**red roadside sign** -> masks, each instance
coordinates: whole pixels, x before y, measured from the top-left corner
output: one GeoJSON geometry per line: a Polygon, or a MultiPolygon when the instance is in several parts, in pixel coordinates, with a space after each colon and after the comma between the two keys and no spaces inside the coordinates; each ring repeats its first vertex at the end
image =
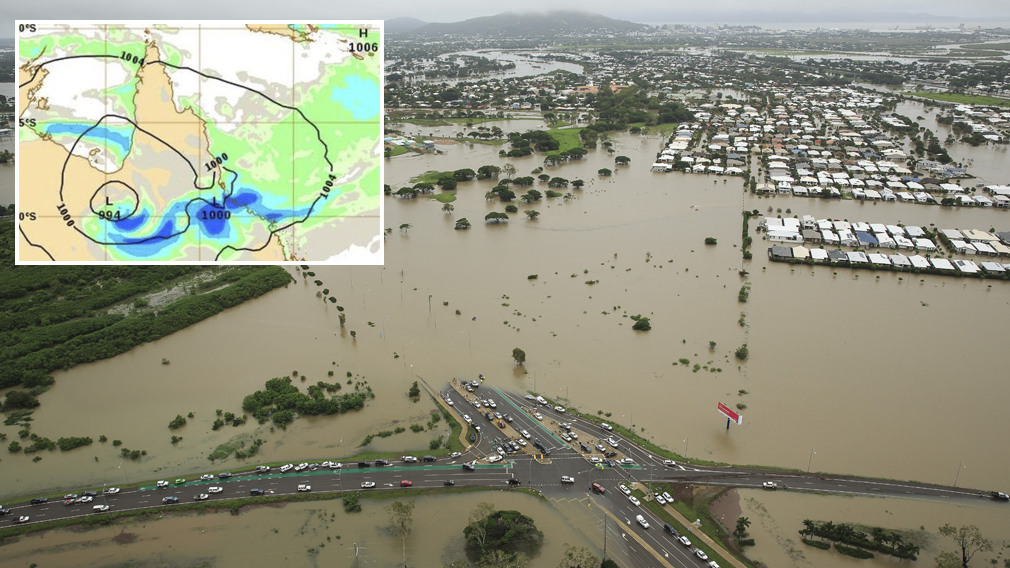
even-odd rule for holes
{"type": "Polygon", "coordinates": [[[742,416],[725,405],[721,401],[718,405],[718,411],[739,425],[742,424],[742,416]]]}

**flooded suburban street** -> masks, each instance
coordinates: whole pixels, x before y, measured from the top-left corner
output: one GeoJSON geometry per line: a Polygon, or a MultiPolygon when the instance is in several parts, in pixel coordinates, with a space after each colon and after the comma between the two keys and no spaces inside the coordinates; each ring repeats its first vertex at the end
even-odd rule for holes
{"type": "MultiPolygon", "coordinates": [[[[377,395],[361,413],[298,420],[283,433],[261,428],[263,461],[299,460],[309,447],[319,460],[351,454],[364,436],[399,421],[421,423],[433,407],[429,401],[410,403],[405,392],[418,376],[436,387],[451,377],[484,374],[498,386],[571,398],[571,404],[586,412],[609,411],[614,422],[633,423],[658,444],[694,458],[805,469],[812,454],[811,470],[950,484],[964,458],[960,485],[989,489],[1010,485],[1008,454],[990,450],[1001,442],[1001,403],[1010,389],[1002,378],[1001,323],[1010,312],[1005,282],[882,273],[768,263],[758,234],[747,264],[752,289],[748,303],[739,303],[741,209],[791,208],[793,214],[956,227],[1006,227],[1006,212],[781,197],[760,199],[743,193],[739,179],[648,172],[659,137],[616,137],[616,151],[633,159],[609,179],[594,174],[613,160],[598,150],[582,162],[549,169],[549,173],[588,182],[573,200],[547,199],[533,205],[542,215],[532,223],[515,214],[507,225],[484,224],[481,217],[503,205],[483,199],[492,181],[462,182],[450,216],[434,200],[386,198],[388,260],[384,268],[312,268],[345,308],[355,340],[340,332],[336,311],[315,298],[315,285],[301,281],[123,356],[55,374],[58,382],[36,413],[35,430],[48,436],[103,434],[150,453],[139,463],[129,463],[131,479],[207,470],[206,453],[235,434],[252,432],[254,425],[210,431],[216,408],[239,412],[242,398],[271,378],[297,372],[330,383],[329,369],[344,383],[347,371],[364,376],[377,395]],[[728,431],[715,408],[717,402],[746,404],[744,425],[728,431]],[[177,447],[169,444],[168,420],[191,411],[196,413],[177,447]],[[652,331],[633,332],[627,314],[651,317],[652,331]],[[525,369],[516,367],[510,352],[517,345],[528,353],[525,369]],[[470,231],[452,231],[454,220],[464,216],[475,224],[470,231]],[[682,357],[718,372],[696,371],[675,362],[682,357]],[[746,342],[752,355],[744,364],[732,352],[746,342]],[[704,246],[704,237],[717,237],[718,246],[704,246]],[[117,413],[102,412],[114,398],[117,413]]],[[[45,471],[17,455],[3,460],[22,492],[121,479],[117,450],[96,444],[87,449],[48,456],[45,471]]],[[[400,157],[389,162],[386,179],[396,189],[420,172],[502,163],[494,146],[453,146],[445,156],[400,157]]],[[[423,449],[437,433],[406,433],[373,442],[375,449],[423,449]]],[[[514,160],[521,174],[537,165],[533,159],[514,160]]]]}
{"type": "MultiPolygon", "coordinates": [[[[116,525],[84,531],[65,529],[34,534],[4,546],[5,562],[51,566],[81,566],[98,567],[119,565],[128,554],[131,566],[214,566],[218,568],[272,566],[354,566],[355,543],[361,566],[394,567],[402,564],[401,540],[386,531],[390,519],[383,509],[388,500],[363,499],[361,513],[345,513],[339,500],[287,504],[279,507],[267,506],[248,510],[235,517],[228,513],[163,515],[141,521],[121,522],[116,525]]],[[[590,543],[570,525],[565,517],[538,499],[522,493],[480,492],[417,497],[412,533],[406,540],[407,555],[420,565],[440,566],[465,557],[463,532],[469,512],[483,501],[492,502],[497,510],[517,510],[534,519],[537,527],[544,532],[544,545],[532,555],[531,567],[554,567],[561,560],[565,543],[586,547],[590,543]]]]}

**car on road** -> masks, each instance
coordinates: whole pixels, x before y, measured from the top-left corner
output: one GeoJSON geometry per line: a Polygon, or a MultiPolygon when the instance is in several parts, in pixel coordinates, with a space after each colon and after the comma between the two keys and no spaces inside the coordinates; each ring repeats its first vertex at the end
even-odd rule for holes
{"type": "Polygon", "coordinates": [[[506,480],[506,484],[507,483],[511,485],[518,485],[521,483],[520,479],[516,478],[513,477],[506,480]]]}
{"type": "Polygon", "coordinates": [[[526,396],[525,394],[525,399],[530,400],[536,400],[536,397],[532,396],[534,395],[527,394],[526,396]]]}
{"type": "Polygon", "coordinates": [[[608,437],[606,441],[611,446],[616,449],[618,446],[618,441],[612,437],[608,437]]]}
{"type": "Polygon", "coordinates": [[[156,487],[161,488],[168,487],[170,483],[166,480],[160,480],[156,482],[156,487]]]}
{"type": "Polygon", "coordinates": [[[311,489],[311,485],[304,484],[300,484],[297,488],[298,493],[299,492],[310,492],[312,488],[311,489]]]}
{"type": "Polygon", "coordinates": [[[454,484],[454,480],[444,480],[444,485],[447,486],[453,486],[454,484]]]}
{"type": "Polygon", "coordinates": [[[472,424],[472,419],[466,414],[464,414],[463,417],[465,422],[469,423],[467,424],[472,424]]]}
{"type": "Polygon", "coordinates": [[[506,421],[510,423],[513,422],[513,418],[509,414],[505,413],[507,414],[503,414],[503,416],[506,421]]]}
{"type": "Polygon", "coordinates": [[[93,513],[97,513],[106,512],[110,509],[108,505],[94,505],[92,511],[93,513]]]}
{"type": "Polygon", "coordinates": [[[485,418],[489,421],[493,421],[494,420],[494,416],[489,412],[487,412],[484,414],[485,418]]]}
{"type": "Polygon", "coordinates": [[[561,438],[565,441],[567,442],[571,442],[572,441],[571,437],[567,434],[561,434],[561,438]]]}
{"type": "Polygon", "coordinates": [[[356,464],[358,468],[366,468],[371,467],[371,463],[367,461],[360,461],[356,464]]]}
{"type": "Polygon", "coordinates": [[[762,483],[762,487],[765,489],[775,490],[778,487],[776,483],[772,481],[767,481],[762,483]]]}
{"type": "Polygon", "coordinates": [[[569,432],[569,434],[573,439],[577,440],[578,438],[578,437],[577,433],[573,432],[569,432]]]}
{"type": "Polygon", "coordinates": [[[561,483],[574,484],[575,482],[575,478],[570,476],[562,476],[561,479],[561,483]]]}
{"type": "Polygon", "coordinates": [[[997,500],[1006,501],[1010,501],[1010,496],[1005,493],[996,491],[989,492],[993,499],[997,500]]]}
{"type": "Polygon", "coordinates": [[[339,462],[330,462],[329,466],[328,466],[331,470],[336,469],[341,469],[343,466],[343,464],[339,462]]]}
{"type": "Polygon", "coordinates": [[[218,474],[218,478],[221,479],[225,479],[233,477],[233,474],[230,472],[223,472],[218,474]]]}
{"type": "Polygon", "coordinates": [[[255,469],[255,473],[266,473],[270,471],[272,467],[268,466],[257,466],[255,469]]]}
{"type": "Polygon", "coordinates": [[[707,561],[708,557],[706,553],[700,549],[696,547],[693,551],[696,556],[703,561],[707,561]]]}
{"type": "Polygon", "coordinates": [[[606,492],[606,489],[601,484],[597,483],[593,483],[592,486],[592,490],[597,493],[602,494],[606,492]]]}
{"type": "Polygon", "coordinates": [[[415,463],[419,461],[417,457],[411,456],[402,456],[401,459],[404,462],[411,463],[415,463]]]}
{"type": "Polygon", "coordinates": [[[710,568],[720,568],[720,566],[717,562],[713,561],[709,561],[707,565],[710,568]]]}
{"type": "Polygon", "coordinates": [[[531,438],[531,436],[527,430],[523,429],[520,433],[524,438],[529,439],[531,438]]]}
{"type": "Polygon", "coordinates": [[[463,463],[462,466],[463,470],[470,471],[475,471],[476,468],[474,464],[468,463],[463,463]]]}
{"type": "Polygon", "coordinates": [[[600,464],[602,463],[602,459],[597,457],[592,457],[588,460],[593,464],[600,464]]]}
{"type": "Polygon", "coordinates": [[[664,530],[676,538],[680,538],[680,533],[671,525],[667,522],[664,526],[664,530]]]}
{"type": "Polygon", "coordinates": [[[179,478],[174,481],[175,486],[176,485],[181,485],[186,483],[186,480],[183,478],[179,478]]]}
{"type": "Polygon", "coordinates": [[[81,503],[89,503],[93,501],[93,497],[89,496],[84,496],[75,501],[81,503]]]}
{"type": "Polygon", "coordinates": [[[75,504],[76,499],[65,499],[63,502],[65,506],[69,506],[75,504]]]}
{"type": "Polygon", "coordinates": [[[659,494],[655,494],[654,498],[657,503],[661,505],[666,505],[666,502],[664,498],[659,494]]]}
{"type": "Polygon", "coordinates": [[[536,419],[541,421],[543,420],[543,416],[538,412],[534,415],[536,419]]]}
{"type": "Polygon", "coordinates": [[[604,446],[601,444],[597,443],[595,446],[596,450],[600,452],[605,452],[606,450],[605,446],[604,446]]]}
{"type": "Polygon", "coordinates": [[[591,448],[586,444],[584,443],[580,443],[581,450],[586,453],[591,452],[591,448]]]}
{"type": "Polygon", "coordinates": [[[26,523],[30,520],[30,516],[24,515],[14,520],[15,525],[16,524],[21,524],[26,523]]]}
{"type": "Polygon", "coordinates": [[[199,501],[205,500],[209,499],[209,494],[203,493],[205,494],[198,494],[194,495],[194,500],[199,501]]]}
{"type": "Polygon", "coordinates": [[[633,464],[634,464],[634,460],[631,458],[626,457],[620,460],[618,460],[618,463],[626,465],[633,464]]]}
{"type": "Polygon", "coordinates": [[[646,519],[641,515],[637,515],[636,520],[643,528],[648,529],[650,528],[650,525],[646,519]]]}
{"type": "Polygon", "coordinates": [[[496,419],[501,420],[503,419],[503,416],[497,411],[493,413],[496,419]]]}
{"type": "Polygon", "coordinates": [[[309,464],[307,462],[303,462],[296,466],[295,465],[294,471],[299,472],[304,470],[308,468],[309,464]]]}
{"type": "Polygon", "coordinates": [[[376,459],[375,461],[375,465],[378,466],[387,466],[391,463],[388,460],[384,459],[376,459]]]}
{"type": "Polygon", "coordinates": [[[424,462],[433,462],[437,461],[437,460],[436,456],[428,455],[426,455],[422,458],[424,462]]]}
{"type": "Polygon", "coordinates": [[[208,489],[208,493],[215,494],[221,493],[223,492],[223,488],[219,486],[213,486],[215,487],[211,487],[208,489]]]}
{"type": "Polygon", "coordinates": [[[4,508],[0,508],[0,516],[5,516],[9,514],[10,514],[10,509],[4,508]]]}
{"type": "Polygon", "coordinates": [[[466,384],[465,387],[468,392],[474,392],[474,390],[472,386],[468,384],[466,384]]]}
{"type": "Polygon", "coordinates": [[[163,503],[167,504],[171,504],[178,503],[179,501],[178,497],[173,496],[169,496],[164,498],[163,499],[163,503]]]}
{"type": "Polygon", "coordinates": [[[254,488],[250,490],[250,495],[253,496],[261,496],[265,493],[263,489],[254,488]]]}
{"type": "Polygon", "coordinates": [[[85,491],[80,495],[84,496],[93,497],[98,496],[98,492],[94,491],[85,491]]]}
{"type": "Polygon", "coordinates": [[[449,455],[449,459],[454,459],[462,456],[462,453],[458,452],[454,452],[449,455]]]}
{"type": "Polygon", "coordinates": [[[499,428],[504,429],[506,428],[505,422],[500,420],[499,419],[498,424],[499,428]]]}
{"type": "Polygon", "coordinates": [[[520,446],[525,447],[527,446],[527,443],[525,439],[519,438],[516,441],[520,446]]]}
{"type": "Polygon", "coordinates": [[[606,423],[601,423],[600,425],[602,429],[606,430],[607,431],[613,431],[613,427],[609,425],[606,423]]]}
{"type": "Polygon", "coordinates": [[[502,460],[502,456],[498,455],[490,455],[486,460],[490,463],[495,463],[502,460]]]}
{"type": "Polygon", "coordinates": [[[629,496],[628,498],[630,502],[636,506],[641,506],[640,502],[637,498],[633,496],[629,496]]]}
{"type": "Polygon", "coordinates": [[[109,495],[115,495],[121,492],[120,488],[116,487],[111,487],[113,488],[108,488],[104,490],[104,494],[109,495]]]}
{"type": "Polygon", "coordinates": [[[617,452],[613,451],[608,451],[604,453],[604,456],[607,458],[612,458],[618,455],[617,452]]]}
{"type": "Polygon", "coordinates": [[[280,467],[279,471],[282,473],[286,473],[294,469],[294,465],[292,464],[287,464],[285,465],[280,467]]]}
{"type": "Polygon", "coordinates": [[[490,408],[490,405],[487,399],[480,399],[480,401],[484,407],[490,408]]]}
{"type": "Polygon", "coordinates": [[[610,459],[603,459],[604,463],[610,467],[616,467],[617,463],[610,459]]]}
{"type": "Polygon", "coordinates": [[[211,480],[215,479],[215,476],[210,474],[203,474],[205,475],[201,475],[200,480],[202,481],[211,480]]]}
{"type": "Polygon", "coordinates": [[[401,480],[400,482],[400,486],[403,487],[408,487],[412,486],[412,481],[406,480],[401,480]]]}
{"type": "Polygon", "coordinates": [[[455,406],[454,405],[454,403],[451,399],[447,398],[446,399],[446,403],[451,407],[455,406]]]}
{"type": "Polygon", "coordinates": [[[672,467],[676,466],[676,462],[672,460],[664,460],[663,462],[665,466],[670,467],[672,467]]]}
{"type": "Polygon", "coordinates": [[[493,409],[497,407],[496,402],[492,399],[488,399],[488,405],[493,409]]]}
{"type": "Polygon", "coordinates": [[[475,399],[473,402],[473,406],[478,409],[482,408],[481,407],[481,405],[480,401],[475,399]]]}
{"type": "Polygon", "coordinates": [[[632,492],[629,488],[622,483],[618,486],[621,492],[625,494],[630,496],[632,492]]]}
{"type": "Polygon", "coordinates": [[[376,486],[375,482],[367,481],[365,481],[361,483],[361,487],[364,488],[373,488],[376,486]]]}
{"type": "Polygon", "coordinates": [[[554,410],[560,413],[565,413],[566,411],[566,409],[562,406],[559,405],[554,407],[554,410]]]}
{"type": "Polygon", "coordinates": [[[680,541],[679,542],[685,546],[690,547],[692,544],[690,540],[685,536],[680,536],[676,539],[680,541]]]}
{"type": "Polygon", "coordinates": [[[33,498],[30,503],[32,505],[44,504],[48,502],[48,498],[44,497],[40,498],[33,498]]]}

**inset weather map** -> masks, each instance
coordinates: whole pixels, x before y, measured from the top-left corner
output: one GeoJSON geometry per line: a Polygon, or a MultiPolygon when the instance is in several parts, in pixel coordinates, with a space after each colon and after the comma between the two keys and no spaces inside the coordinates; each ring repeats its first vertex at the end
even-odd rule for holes
{"type": "Polygon", "coordinates": [[[16,59],[18,68],[17,263],[162,262],[209,263],[239,262],[365,264],[382,264],[382,36],[381,22],[329,22],[308,24],[213,22],[166,23],[19,22],[16,59]]]}

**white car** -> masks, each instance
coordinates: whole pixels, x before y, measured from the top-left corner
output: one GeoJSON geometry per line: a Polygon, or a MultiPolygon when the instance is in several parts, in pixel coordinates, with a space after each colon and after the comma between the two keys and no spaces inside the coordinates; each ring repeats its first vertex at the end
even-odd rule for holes
{"type": "Polygon", "coordinates": [[[446,400],[447,404],[451,407],[454,406],[454,402],[450,399],[447,398],[446,400]]]}
{"type": "Polygon", "coordinates": [[[294,468],[294,471],[299,472],[304,470],[308,468],[309,466],[308,462],[303,462],[294,468]]]}
{"type": "Polygon", "coordinates": [[[414,463],[419,462],[417,458],[413,456],[403,456],[401,457],[402,461],[409,463],[414,463]]]}
{"type": "Polygon", "coordinates": [[[111,487],[113,488],[108,488],[105,492],[109,495],[114,495],[120,493],[120,488],[116,487],[111,487]]]}
{"type": "Polygon", "coordinates": [[[563,407],[559,405],[554,407],[554,410],[560,413],[565,413],[566,411],[567,410],[563,407]]]}
{"type": "Polygon", "coordinates": [[[621,492],[625,494],[626,495],[630,496],[632,492],[629,488],[622,483],[618,486],[621,492]]]}
{"type": "Polygon", "coordinates": [[[628,496],[629,500],[636,506],[641,506],[641,504],[639,500],[636,497],[632,496],[628,496]]]}
{"type": "Polygon", "coordinates": [[[693,552],[700,559],[704,561],[708,560],[707,554],[703,551],[701,549],[695,548],[693,552]]]}
{"type": "Polygon", "coordinates": [[[481,407],[481,403],[477,400],[475,399],[473,402],[474,407],[478,409],[482,408],[481,407]]]}
{"type": "Polygon", "coordinates": [[[682,535],[677,538],[684,546],[690,547],[692,544],[691,542],[687,537],[682,535]]]}
{"type": "Polygon", "coordinates": [[[713,561],[709,561],[708,564],[709,568],[720,568],[720,566],[717,562],[713,561]]]}
{"type": "Polygon", "coordinates": [[[561,478],[561,482],[563,483],[567,483],[574,484],[575,482],[575,478],[568,476],[562,476],[561,478]]]}
{"type": "Polygon", "coordinates": [[[342,463],[338,462],[331,462],[328,467],[332,470],[333,469],[341,469],[342,467],[342,463]]]}
{"type": "Polygon", "coordinates": [[[15,525],[16,524],[21,524],[26,523],[30,520],[30,516],[24,515],[14,520],[15,525]]]}
{"type": "Polygon", "coordinates": [[[209,499],[209,495],[205,493],[203,494],[198,494],[194,496],[194,500],[198,501],[207,500],[209,499]]]}
{"type": "Polygon", "coordinates": [[[662,505],[666,505],[666,502],[664,498],[660,494],[656,494],[655,496],[655,500],[658,504],[662,505]]]}
{"type": "Polygon", "coordinates": [[[211,487],[208,489],[208,493],[213,494],[223,493],[223,488],[219,486],[213,486],[215,487],[211,487]]]}
{"type": "Polygon", "coordinates": [[[532,395],[528,394],[524,397],[528,400],[537,400],[535,399],[537,398],[532,395]]]}
{"type": "Polygon", "coordinates": [[[89,503],[93,501],[93,497],[89,496],[84,496],[80,498],[80,503],[89,503]]]}
{"type": "Polygon", "coordinates": [[[600,425],[604,430],[611,431],[613,430],[612,426],[609,425],[605,423],[601,423],[600,425]]]}
{"type": "Polygon", "coordinates": [[[561,434],[561,438],[565,441],[567,442],[571,442],[572,440],[570,436],[566,434],[561,434]]]}
{"type": "Polygon", "coordinates": [[[489,406],[493,409],[495,409],[497,406],[494,400],[492,399],[488,399],[489,406]]]}
{"type": "Polygon", "coordinates": [[[570,437],[577,440],[578,439],[578,435],[574,432],[569,432],[570,437]]]}
{"type": "Polygon", "coordinates": [[[591,457],[589,461],[593,464],[600,464],[602,463],[602,459],[597,457],[591,457]]]}
{"type": "Polygon", "coordinates": [[[624,458],[618,461],[619,464],[624,464],[626,465],[630,464],[634,464],[634,460],[631,458],[624,458]]]}
{"type": "Polygon", "coordinates": [[[775,482],[771,481],[767,481],[762,483],[762,487],[765,489],[769,489],[773,490],[777,489],[777,485],[775,482]]]}
{"type": "Polygon", "coordinates": [[[488,463],[495,463],[502,460],[502,456],[498,455],[492,455],[487,458],[488,463]]]}
{"type": "Polygon", "coordinates": [[[676,466],[676,462],[672,460],[664,460],[664,465],[668,467],[672,467],[676,466]]]}
{"type": "Polygon", "coordinates": [[[520,446],[525,447],[527,446],[527,441],[521,438],[518,438],[516,441],[520,446]]]}
{"type": "Polygon", "coordinates": [[[618,441],[611,437],[610,437],[605,441],[611,446],[616,449],[618,446],[618,441]]]}
{"type": "Polygon", "coordinates": [[[458,452],[453,452],[453,453],[449,455],[449,459],[454,459],[462,456],[462,453],[458,452]]]}
{"type": "Polygon", "coordinates": [[[93,507],[93,512],[97,513],[109,511],[109,506],[107,505],[96,505],[94,506],[93,507]]]}
{"type": "Polygon", "coordinates": [[[169,487],[169,482],[165,480],[159,480],[156,485],[159,488],[169,487]]]}
{"type": "Polygon", "coordinates": [[[543,417],[539,412],[534,414],[536,419],[542,421],[543,419],[543,417]]]}
{"type": "Polygon", "coordinates": [[[646,519],[641,515],[637,515],[636,520],[643,528],[648,529],[650,528],[650,525],[646,519]]]}
{"type": "Polygon", "coordinates": [[[302,484],[298,485],[297,490],[299,492],[310,492],[311,490],[311,486],[306,484],[302,484]]]}
{"type": "Polygon", "coordinates": [[[201,475],[200,480],[202,481],[215,479],[215,476],[210,474],[203,474],[205,475],[201,475]]]}
{"type": "Polygon", "coordinates": [[[472,420],[469,416],[469,415],[464,414],[463,417],[463,418],[468,424],[472,424],[472,420]]]}
{"type": "Polygon", "coordinates": [[[668,503],[672,503],[675,501],[674,500],[670,494],[666,492],[665,491],[662,495],[662,496],[668,503]]]}
{"type": "Polygon", "coordinates": [[[531,436],[528,431],[524,429],[520,432],[523,437],[530,440],[531,436]]]}
{"type": "Polygon", "coordinates": [[[285,473],[294,469],[294,465],[290,464],[286,464],[288,465],[281,466],[279,470],[281,473],[285,473]]]}
{"type": "Polygon", "coordinates": [[[361,487],[364,488],[373,488],[376,486],[375,482],[367,481],[361,483],[361,487]]]}

